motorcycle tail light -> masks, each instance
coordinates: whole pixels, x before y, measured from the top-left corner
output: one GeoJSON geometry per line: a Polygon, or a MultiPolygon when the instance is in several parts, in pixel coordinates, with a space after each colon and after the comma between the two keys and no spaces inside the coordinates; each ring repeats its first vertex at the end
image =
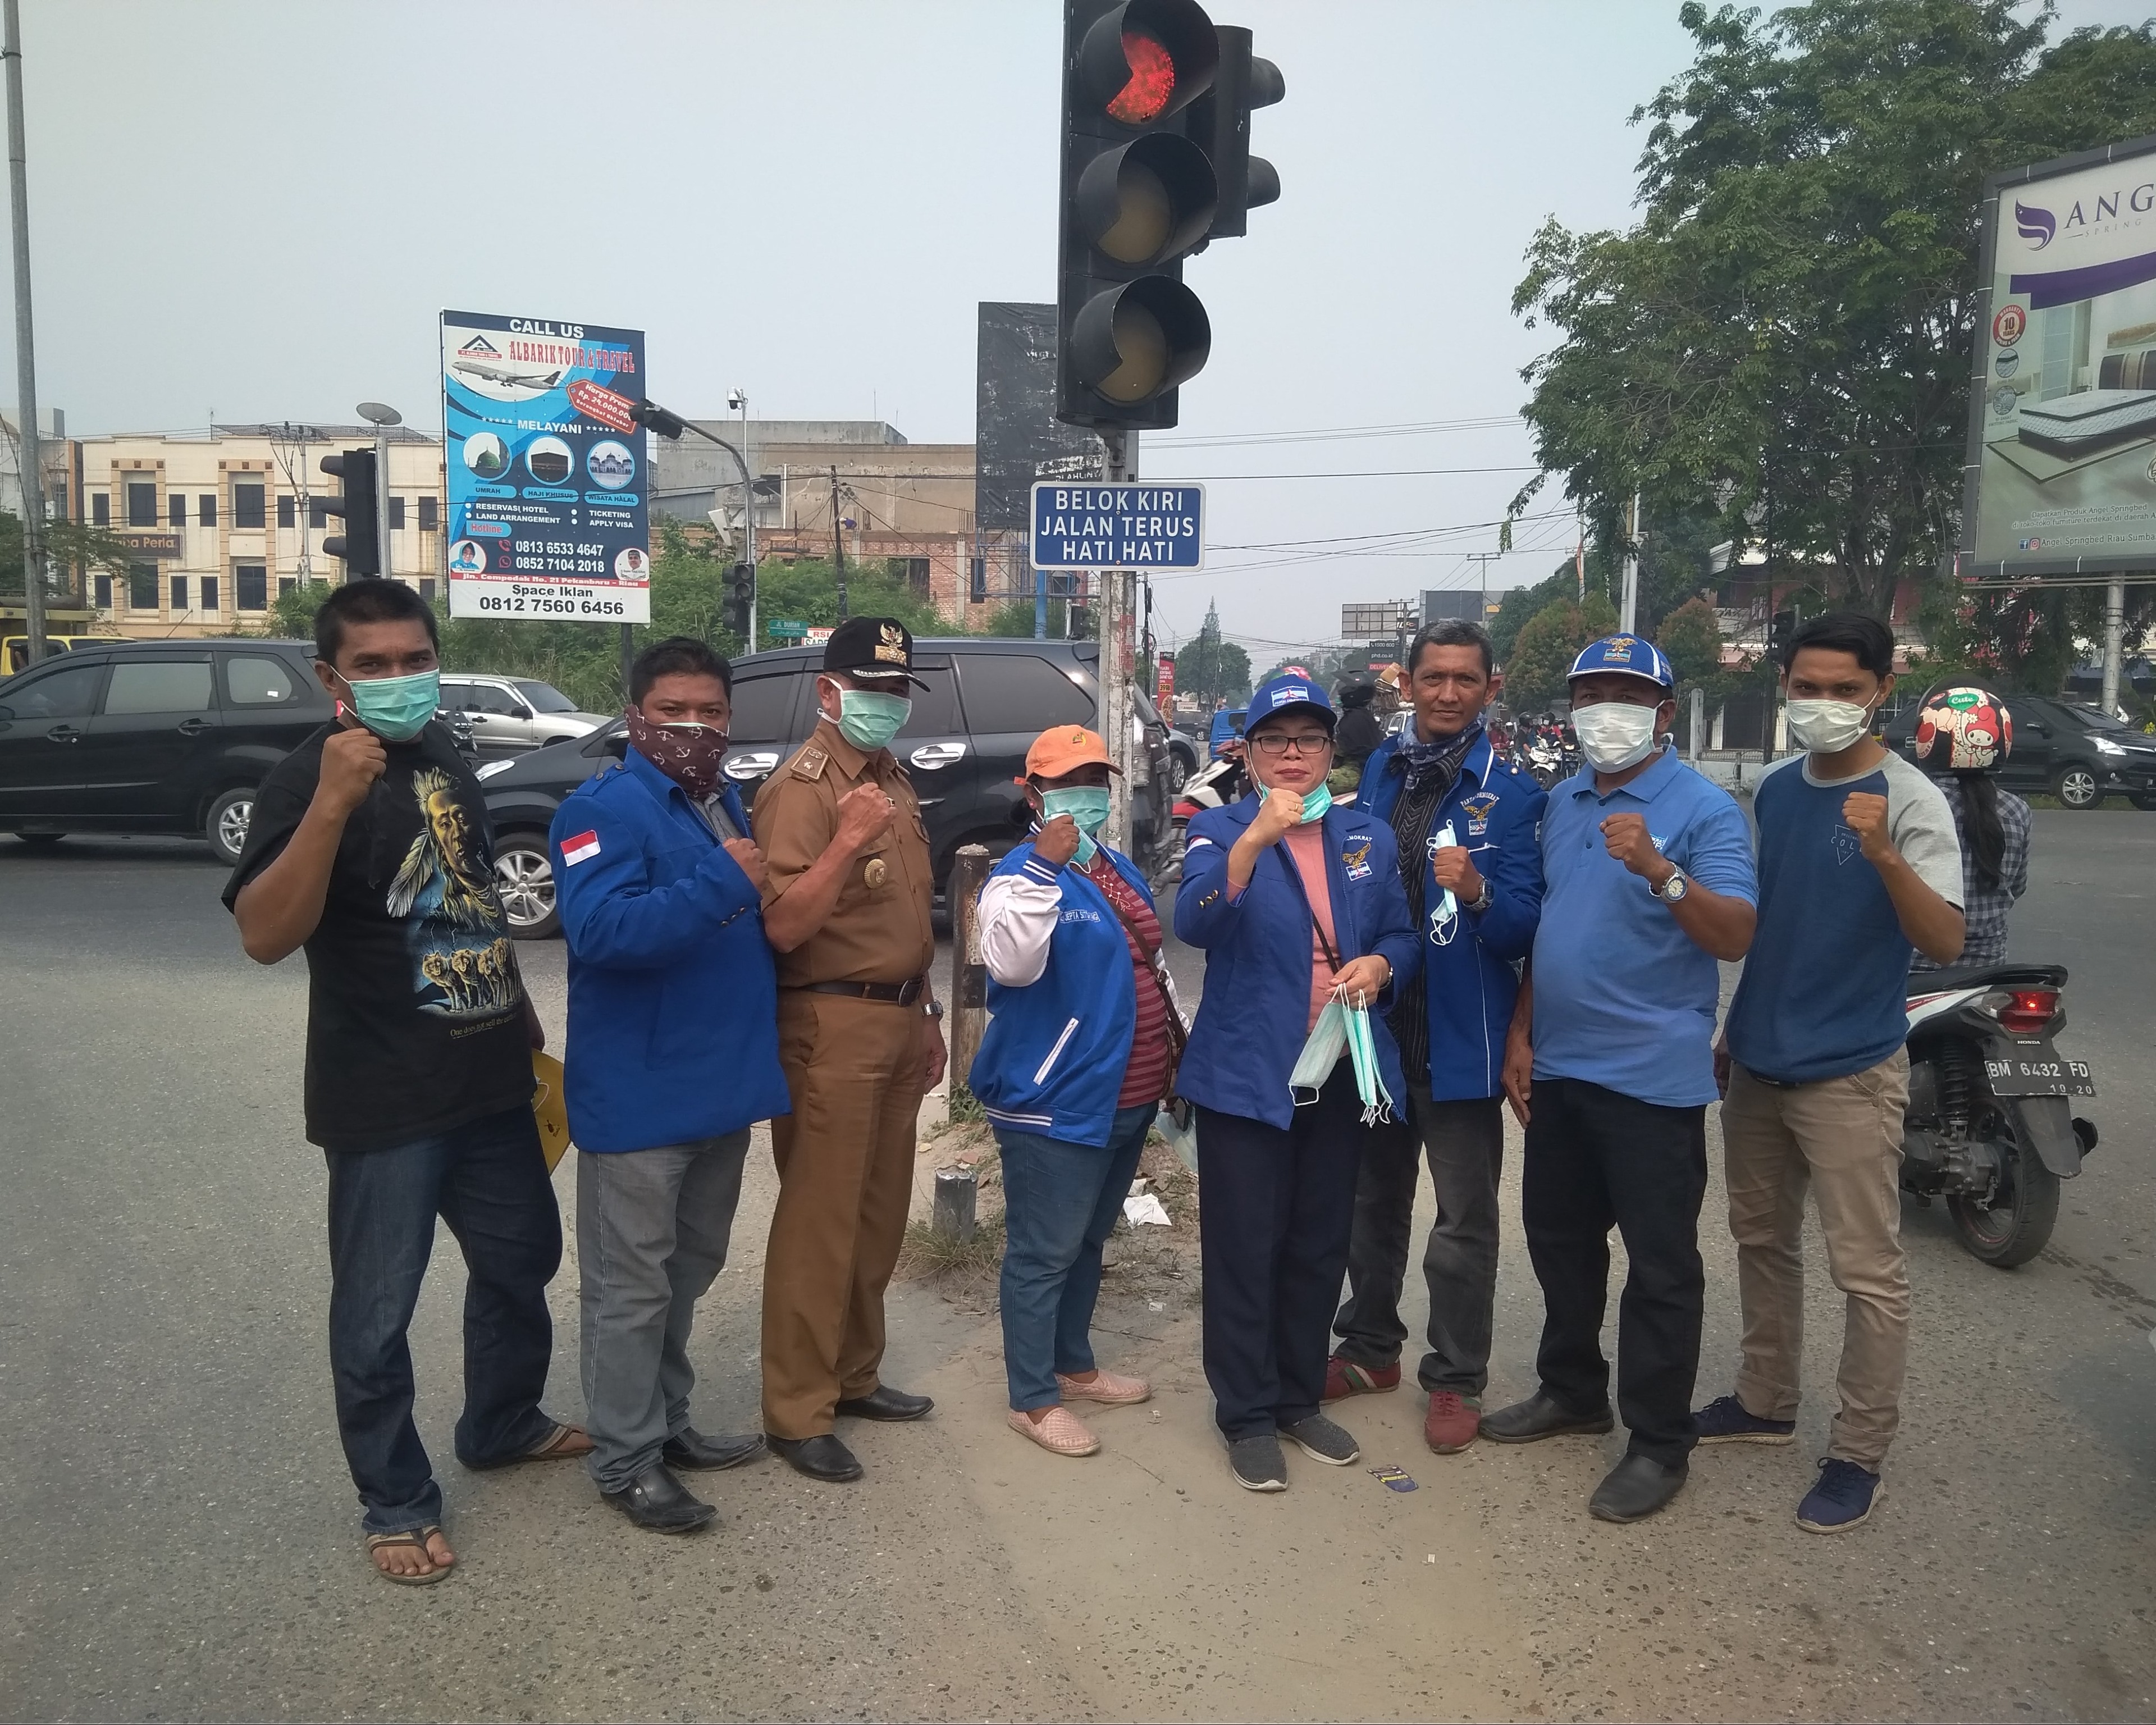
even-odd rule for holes
{"type": "Polygon", "coordinates": [[[1195,817],[1199,811],[1199,806],[1193,803],[1178,800],[1173,804],[1173,816],[1174,819],[1186,821],[1195,817]]]}
{"type": "Polygon", "coordinates": [[[1990,1009],[2005,1030],[2017,1035],[2035,1034],[2044,1030],[2057,1014],[2058,990],[2050,988],[1999,991],[1998,1004],[1990,1009]]]}

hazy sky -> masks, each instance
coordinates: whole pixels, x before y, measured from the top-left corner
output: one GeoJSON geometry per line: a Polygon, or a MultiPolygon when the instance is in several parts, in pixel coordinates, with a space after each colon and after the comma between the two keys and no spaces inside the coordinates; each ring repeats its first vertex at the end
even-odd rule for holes
{"type": "MultiPolygon", "coordinates": [[[[1053,298],[1060,6],[1056,0],[23,0],[39,400],[65,409],[71,433],[198,427],[211,419],[346,421],[361,398],[389,401],[415,426],[439,429],[436,314],[444,305],[645,328],[652,397],[690,416],[716,416],[736,384],[771,418],[883,417],[916,442],[972,439],[976,301],[1053,298]]],[[[1256,115],[1253,148],[1278,166],[1284,196],[1186,271],[1214,323],[1211,362],[1182,393],[1182,426],[1143,440],[1144,475],[1209,478],[1209,568],[1157,584],[1157,626],[1170,640],[1195,631],[1209,598],[1256,661],[1336,637],[1339,606],[1474,581],[1464,553],[1496,549],[1494,525],[1353,556],[1353,538],[1491,523],[1529,472],[1518,371],[1545,340],[1508,313],[1526,241],[1546,214],[1589,228],[1626,221],[1640,135],[1626,116],[1689,59],[1671,0],[1216,0],[1214,22],[1243,23],[1285,74],[1286,101],[1256,115]],[[1212,439],[1466,421],[1453,430],[1219,444],[1212,439]]],[[[1491,587],[1541,578],[1571,545],[1569,516],[1520,529],[1523,552],[1490,564],[1491,587]]],[[[2061,0],[2060,28],[2139,20],[2148,0],[2061,0]]]]}

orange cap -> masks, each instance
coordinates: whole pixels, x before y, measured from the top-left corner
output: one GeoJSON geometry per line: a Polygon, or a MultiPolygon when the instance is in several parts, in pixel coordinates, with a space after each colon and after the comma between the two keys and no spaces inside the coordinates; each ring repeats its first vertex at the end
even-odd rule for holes
{"type": "Polygon", "coordinates": [[[1110,761],[1103,738],[1092,730],[1065,725],[1042,732],[1029,748],[1024,762],[1026,776],[1053,778],[1065,776],[1090,763],[1107,766],[1111,772],[1120,772],[1110,761]]]}

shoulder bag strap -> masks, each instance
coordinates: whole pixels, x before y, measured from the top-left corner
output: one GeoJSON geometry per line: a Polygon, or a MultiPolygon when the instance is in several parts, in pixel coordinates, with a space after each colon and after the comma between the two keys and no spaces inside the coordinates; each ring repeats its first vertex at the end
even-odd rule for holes
{"type": "Polygon", "coordinates": [[[1276,841],[1275,847],[1285,870],[1303,902],[1314,934],[1322,952],[1336,976],[1343,967],[1343,959],[1317,918],[1294,856],[1283,840],[1276,841]]]}
{"type": "Polygon", "coordinates": [[[1113,894],[1093,882],[1135,947],[1146,958],[1147,970],[1166,1009],[1171,1047],[1171,1069],[1179,1065],[1188,1037],[1178,1009],[1163,973],[1164,962],[1158,945],[1148,947],[1141,931],[1122,909],[1113,894]]]}

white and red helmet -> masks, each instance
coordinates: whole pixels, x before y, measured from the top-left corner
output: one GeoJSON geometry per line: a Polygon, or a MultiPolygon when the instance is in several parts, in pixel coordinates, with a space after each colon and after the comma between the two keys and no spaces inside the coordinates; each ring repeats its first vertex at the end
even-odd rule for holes
{"type": "Polygon", "coordinates": [[[1920,711],[1913,742],[1917,762],[1933,771],[1994,771],[2010,755],[2012,744],[2012,721],[2008,709],[1997,696],[1982,688],[1963,686],[1935,691],[1927,696],[1920,711]]]}

